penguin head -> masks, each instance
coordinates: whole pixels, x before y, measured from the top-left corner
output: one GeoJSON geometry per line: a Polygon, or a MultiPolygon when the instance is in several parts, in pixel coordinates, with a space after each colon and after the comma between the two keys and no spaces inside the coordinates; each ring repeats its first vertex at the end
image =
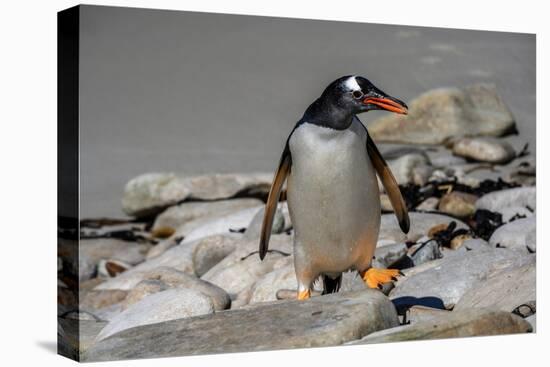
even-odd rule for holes
{"type": "Polygon", "coordinates": [[[356,114],[373,110],[385,110],[400,114],[408,114],[408,107],[404,102],[387,94],[375,86],[367,79],[361,76],[355,76],[351,75],[342,77],[334,81],[327,87],[323,93],[322,98],[333,103],[340,108],[356,114]]]}

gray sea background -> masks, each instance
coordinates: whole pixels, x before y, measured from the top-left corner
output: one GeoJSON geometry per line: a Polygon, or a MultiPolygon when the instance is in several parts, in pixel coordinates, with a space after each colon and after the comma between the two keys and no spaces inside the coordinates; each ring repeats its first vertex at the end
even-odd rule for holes
{"type": "MultiPolygon", "coordinates": [[[[120,203],[124,186],[131,178],[146,172],[182,172],[188,174],[270,171],[274,170],[288,134],[305,109],[322,91],[329,82],[343,75],[354,74],[363,75],[390,95],[408,101],[428,90],[441,87],[460,87],[475,83],[493,83],[516,118],[519,135],[508,138],[517,149],[527,142],[535,154],[536,35],[526,34],[338,22],[123,8],[82,6],[80,25],[80,191],[81,217],[124,217],[120,203]]],[[[367,125],[384,112],[370,112],[360,117],[367,125]]]]}

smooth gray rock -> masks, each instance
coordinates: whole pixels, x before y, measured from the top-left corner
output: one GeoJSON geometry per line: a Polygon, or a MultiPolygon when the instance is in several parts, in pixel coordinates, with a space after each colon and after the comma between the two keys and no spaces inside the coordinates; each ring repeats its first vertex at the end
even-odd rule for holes
{"type": "Polygon", "coordinates": [[[462,296],[452,311],[478,307],[489,308],[495,310],[499,310],[511,312],[517,307],[528,302],[536,300],[536,267],[534,262],[521,267],[509,269],[482,282],[471,289],[462,296]]]}
{"type": "Polygon", "coordinates": [[[438,168],[442,168],[444,169],[451,166],[460,165],[467,163],[465,159],[461,157],[456,156],[452,154],[446,149],[443,151],[439,151],[434,154],[429,154],[430,160],[433,166],[438,168]]]}
{"type": "Polygon", "coordinates": [[[169,288],[167,284],[160,280],[156,279],[144,279],[134,286],[128,293],[122,305],[122,308],[125,309],[134,304],[140,301],[147,296],[156,293],[166,290],[169,288]]]}
{"type": "Polygon", "coordinates": [[[230,299],[226,292],[222,289],[213,284],[199,278],[194,275],[188,274],[169,267],[159,267],[145,274],[145,279],[158,280],[164,283],[170,288],[179,288],[192,289],[198,291],[211,298],[214,306],[215,310],[222,310],[228,308],[230,304],[230,299]]]}
{"type": "Polygon", "coordinates": [[[475,212],[476,208],[475,203],[477,199],[477,196],[467,193],[457,191],[453,191],[449,193],[444,195],[439,202],[438,208],[440,212],[448,214],[457,217],[462,218],[466,218],[472,216],[475,212]]]}
{"type": "Polygon", "coordinates": [[[97,310],[117,304],[123,301],[127,296],[129,292],[122,290],[100,290],[96,291],[92,290],[93,291],[80,292],[80,296],[79,300],[81,308],[93,312],[97,310]]]}
{"type": "Polygon", "coordinates": [[[456,140],[453,145],[453,153],[458,156],[477,161],[499,164],[505,164],[515,158],[516,153],[513,147],[508,143],[506,141],[493,138],[471,138],[467,137],[456,140]]]}
{"type": "Polygon", "coordinates": [[[145,256],[147,252],[151,247],[150,244],[130,242],[117,239],[107,238],[99,238],[95,239],[84,239],[80,240],[79,247],[80,252],[79,254],[80,258],[85,258],[96,265],[100,260],[105,259],[105,260],[110,259],[121,261],[133,265],[140,263],[145,260],[145,256]]]}
{"type": "MultiPolygon", "coordinates": [[[[251,221],[246,230],[244,234],[245,239],[259,239],[265,211],[265,205],[262,209],[257,212],[251,221]]],[[[277,234],[282,233],[285,227],[285,218],[283,214],[283,209],[284,203],[279,203],[273,219],[272,229],[271,234],[277,234]]]]}
{"type": "Polygon", "coordinates": [[[521,266],[535,262],[535,256],[531,254],[525,254],[521,252],[507,249],[491,248],[492,249],[465,252],[462,256],[456,256],[446,257],[404,271],[406,276],[399,278],[390,294],[390,298],[413,297],[419,298],[428,297],[435,297],[441,299],[446,308],[452,308],[466,292],[478,285],[483,281],[505,270],[521,266]]]}
{"type": "Polygon", "coordinates": [[[482,239],[478,238],[470,238],[472,239],[467,239],[463,241],[462,246],[456,249],[446,248],[445,247],[441,249],[442,257],[447,258],[455,256],[462,257],[465,252],[472,251],[487,250],[493,247],[486,241],[482,239]]]}
{"type": "Polygon", "coordinates": [[[388,161],[388,164],[398,184],[403,185],[410,183],[424,185],[433,170],[430,166],[429,158],[425,154],[411,153],[402,156],[394,160],[388,161]]]}
{"type": "Polygon", "coordinates": [[[476,208],[489,210],[495,212],[502,212],[505,208],[514,207],[530,207],[533,211],[536,210],[536,187],[519,187],[510,189],[495,191],[487,194],[478,199],[476,203],[476,208]]]}
{"type": "Polygon", "coordinates": [[[214,217],[204,218],[197,221],[191,222],[178,228],[176,231],[175,236],[180,236],[185,238],[181,243],[183,245],[187,243],[195,241],[202,238],[220,234],[230,234],[232,230],[239,230],[248,227],[253,219],[262,209],[263,205],[259,206],[243,209],[236,212],[214,217]],[[190,231],[189,226],[198,225],[190,231]]]}
{"type": "Polygon", "coordinates": [[[503,223],[511,222],[509,221],[513,218],[515,218],[516,219],[520,217],[529,217],[534,215],[534,212],[530,210],[525,207],[519,206],[511,206],[509,207],[503,208],[500,212],[501,216],[502,214],[502,219],[503,223]]]}
{"type": "Polygon", "coordinates": [[[461,248],[463,248],[469,251],[477,250],[482,249],[486,249],[490,246],[488,242],[482,239],[478,238],[474,238],[464,241],[461,248]]]}
{"type": "Polygon", "coordinates": [[[409,212],[410,222],[410,229],[408,234],[404,234],[399,227],[395,214],[384,214],[381,218],[381,226],[379,234],[379,240],[390,240],[396,243],[403,243],[407,241],[411,241],[416,242],[421,237],[428,234],[429,230],[433,227],[440,224],[448,224],[454,220],[457,224],[457,228],[469,228],[466,224],[459,220],[445,215],[439,214],[429,213],[409,212]]]}
{"type": "Polygon", "coordinates": [[[414,99],[409,105],[409,114],[405,116],[393,114],[389,114],[374,121],[369,126],[369,132],[375,141],[384,142],[423,144],[441,144],[450,138],[481,135],[492,136],[501,136],[514,129],[515,125],[514,118],[510,111],[498,95],[493,85],[480,84],[469,86],[461,89],[455,88],[444,88],[431,90],[414,99]]]}
{"type": "Polygon", "coordinates": [[[175,238],[171,237],[163,240],[158,243],[149,250],[146,255],[146,260],[152,259],[159,256],[165,252],[169,249],[179,244],[181,238],[175,238]]]}
{"type": "Polygon", "coordinates": [[[132,268],[118,276],[96,286],[95,289],[118,289],[127,290],[131,289],[142,280],[145,279],[146,274],[152,270],[161,267],[169,267],[191,274],[195,274],[193,263],[193,253],[196,247],[201,245],[201,243],[211,241],[216,242],[224,240],[223,236],[214,236],[200,239],[196,241],[175,246],[169,249],[162,254],[154,258],[148,260],[132,268]]]}
{"type": "Polygon", "coordinates": [[[378,247],[376,248],[374,256],[375,258],[373,261],[373,266],[379,268],[389,268],[389,267],[405,257],[407,254],[408,249],[405,243],[399,243],[378,247]]]}
{"type": "Polygon", "coordinates": [[[406,310],[404,317],[404,323],[409,324],[413,324],[424,321],[428,320],[429,322],[435,318],[447,316],[450,311],[431,307],[417,305],[411,307],[406,310]]]}
{"type": "Polygon", "coordinates": [[[520,219],[515,220],[500,227],[492,234],[489,240],[489,244],[493,246],[522,250],[529,253],[528,246],[537,249],[532,245],[533,238],[529,236],[530,244],[527,240],[528,235],[536,231],[536,215],[528,218],[520,219]]]}
{"type": "Polygon", "coordinates": [[[237,198],[226,200],[195,202],[185,202],[168,208],[157,216],[153,226],[153,230],[164,227],[177,228],[191,221],[201,218],[216,216],[232,213],[247,208],[260,206],[262,203],[259,199],[253,198],[237,198]]]}
{"type": "Polygon", "coordinates": [[[465,310],[449,312],[440,314],[441,316],[398,327],[387,329],[370,334],[358,341],[347,344],[365,344],[414,340],[424,340],[465,337],[499,335],[505,334],[526,333],[532,331],[531,325],[526,321],[518,316],[507,312],[482,309],[469,309],[465,310]]]}
{"type": "Polygon", "coordinates": [[[435,197],[431,197],[426,199],[422,202],[416,207],[416,210],[421,212],[424,211],[433,211],[437,209],[439,202],[439,198],[435,197]]]}
{"type": "Polygon", "coordinates": [[[200,242],[194,249],[192,256],[193,267],[196,275],[200,277],[206,273],[217,264],[236,249],[241,240],[234,237],[220,235],[216,235],[200,242]]]}
{"type": "Polygon", "coordinates": [[[438,259],[443,257],[438,244],[436,240],[431,240],[426,237],[424,237],[419,240],[419,244],[418,244],[410,248],[410,257],[412,261],[415,266],[434,260],[438,259]]]}
{"type": "Polygon", "coordinates": [[[113,360],[133,358],[163,357],[187,355],[253,351],[341,345],[346,342],[360,338],[375,331],[397,326],[399,322],[394,306],[383,294],[375,290],[363,290],[358,292],[345,292],[312,298],[306,301],[288,301],[254,305],[249,308],[221,312],[210,315],[178,320],[128,329],[101,341],[86,352],[82,358],[86,361],[113,360]]]}
{"type": "Polygon", "coordinates": [[[162,323],[164,321],[175,320],[184,318],[212,313],[214,312],[214,307],[210,298],[198,291],[189,289],[178,288],[167,290],[147,296],[135,304],[132,305],[110,321],[98,335],[96,340],[101,340],[127,329],[145,325],[162,323]]]}
{"type": "Polygon", "coordinates": [[[257,173],[245,174],[217,174],[198,176],[183,176],[172,173],[147,173],[130,180],[125,187],[122,200],[122,207],[125,213],[131,216],[142,217],[156,214],[168,207],[188,199],[209,200],[215,200],[231,198],[238,194],[248,194],[255,195],[268,193],[271,184],[272,174],[257,173]]]}
{"type": "Polygon", "coordinates": [[[289,264],[279,268],[261,277],[252,287],[250,297],[248,303],[252,304],[260,302],[277,301],[276,293],[281,289],[297,289],[297,281],[293,263],[289,264]]]}
{"type": "Polygon", "coordinates": [[[263,261],[259,259],[258,250],[258,240],[253,240],[239,244],[236,250],[226,257],[207,272],[200,278],[210,282],[225,290],[234,299],[243,290],[251,286],[262,276],[278,268],[286,265],[292,261],[292,257],[285,254],[292,254],[293,248],[291,236],[285,234],[271,235],[269,247],[269,251],[263,261]]]}

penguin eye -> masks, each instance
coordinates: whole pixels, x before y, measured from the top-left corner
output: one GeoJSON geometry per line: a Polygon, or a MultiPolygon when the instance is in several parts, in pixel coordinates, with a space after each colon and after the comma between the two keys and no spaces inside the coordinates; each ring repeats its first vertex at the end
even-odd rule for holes
{"type": "Polygon", "coordinates": [[[361,99],[364,95],[362,91],[358,90],[354,91],[352,93],[353,98],[357,99],[361,99]]]}

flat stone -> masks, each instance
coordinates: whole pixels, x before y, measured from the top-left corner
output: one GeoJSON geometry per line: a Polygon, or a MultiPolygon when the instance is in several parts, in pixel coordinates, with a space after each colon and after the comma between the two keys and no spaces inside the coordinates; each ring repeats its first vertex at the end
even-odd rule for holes
{"type": "Polygon", "coordinates": [[[445,247],[441,248],[441,252],[444,258],[454,257],[452,256],[462,257],[466,252],[473,251],[477,251],[482,250],[480,251],[491,249],[492,247],[488,242],[482,239],[478,238],[471,238],[463,241],[461,246],[455,249],[447,248],[445,247]]]}
{"type": "Polygon", "coordinates": [[[193,254],[195,247],[200,245],[203,242],[216,241],[224,241],[223,236],[218,236],[204,238],[190,243],[181,244],[173,247],[156,257],[148,260],[109,280],[98,285],[95,289],[115,289],[130,290],[142,280],[144,280],[147,273],[159,267],[169,267],[191,274],[195,274],[193,263],[193,254]]]}
{"type": "Polygon", "coordinates": [[[485,250],[468,251],[458,256],[444,257],[404,272],[406,276],[399,278],[390,294],[392,300],[410,297],[416,298],[431,297],[439,298],[447,309],[451,308],[461,299],[464,294],[485,280],[505,270],[529,264],[535,262],[535,256],[531,254],[523,254],[522,252],[505,249],[493,248],[485,250]]]}
{"type": "Polygon", "coordinates": [[[416,144],[441,144],[450,138],[481,135],[490,136],[501,136],[515,129],[514,118],[510,111],[497,94],[495,85],[477,84],[460,89],[456,88],[444,88],[431,90],[418,97],[409,103],[409,115],[388,114],[372,122],[369,126],[369,132],[375,141],[380,142],[411,143],[416,144]]]}
{"type": "Polygon", "coordinates": [[[425,184],[433,169],[429,169],[430,165],[429,159],[425,154],[411,153],[412,154],[407,154],[394,160],[388,161],[388,164],[398,184],[403,185],[410,183],[421,185],[425,184]]]}
{"type": "Polygon", "coordinates": [[[419,240],[417,245],[412,246],[409,250],[409,256],[415,266],[437,259],[442,258],[442,255],[440,250],[439,245],[436,240],[431,240],[426,237],[424,237],[419,240]]]}
{"type": "MultiPolygon", "coordinates": [[[[536,216],[531,216],[530,218],[518,219],[508,223],[498,228],[491,236],[488,243],[493,246],[522,250],[528,252],[529,252],[528,245],[533,249],[537,248],[532,246],[532,242],[528,243],[527,238],[531,233],[535,233],[536,229],[536,216]]],[[[533,241],[533,237],[529,237],[530,241],[533,241]]]]}
{"type": "Polygon", "coordinates": [[[86,310],[91,310],[91,311],[111,306],[118,303],[122,302],[127,296],[129,292],[122,290],[100,290],[96,291],[81,292],[79,302],[80,300],[80,307],[86,310]]]}
{"type": "MultiPolygon", "coordinates": [[[[250,222],[244,234],[244,239],[256,239],[259,241],[265,210],[265,205],[261,210],[257,211],[255,215],[250,222]]],[[[282,233],[285,228],[285,217],[283,213],[283,207],[287,204],[286,203],[279,203],[273,219],[272,229],[271,234],[277,234],[282,233]]]]}
{"type": "Polygon", "coordinates": [[[467,193],[456,191],[454,191],[444,195],[440,200],[438,208],[441,212],[454,216],[461,218],[465,218],[473,215],[476,209],[475,204],[477,196],[467,193]]]}
{"type": "Polygon", "coordinates": [[[530,207],[533,211],[536,210],[536,187],[519,187],[515,188],[491,192],[479,198],[476,204],[476,209],[484,209],[501,213],[505,208],[514,207],[530,207]]]}
{"type": "Polygon", "coordinates": [[[198,221],[200,224],[190,231],[188,226],[184,225],[176,230],[175,236],[185,237],[181,244],[189,243],[201,238],[221,234],[230,234],[232,230],[235,231],[248,228],[255,216],[263,209],[263,205],[259,206],[240,210],[236,212],[211,218],[206,218],[206,220],[199,219],[197,222],[189,222],[190,225],[197,224],[198,221]]]}
{"type": "Polygon", "coordinates": [[[436,318],[441,317],[445,317],[451,311],[430,307],[422,306],[413,306],[407,309],[406,315],[404,321],[408,324],[412,324],[428,320],[430,321],[436,318]]]}
{"type": "Polygon", "coordinates": [[[395,243],[403,243],[407,241],[411,241],[416,242],[421,237],[428,234],[429,230],[436,225],[441,224],[448,224],[454,220],[457,224],[457,229],[462,228],[468,229],[469,227],[461,221],[455,218],[440,214],[429,213],[409,212],[410,224],[410,229],[408,234],[404,234],[401,230],[394,214],[383,214],[381,218],[381,226],[379,234],[379,240],[391,240],[395,243]]]}
{"type": "Polygon", "coordinates": [[[532,331],[531,325],[519,316],[507,312],[483,309],[467,309],[460,311],[447,312],[436,317],[411,324],[383,330],[370,334],[358,341],[347,344],[366,344],[392,342],[406,341],[411,340],[425,340],[466,337],[526,333],[532,331]]]}
{"type": "Polygon", "coordinates": [[[212,313],[214,312],[214,307],[210,298],[195,290],[180,288],[167,290],[149,295],[131,306],[112,319],[98,335],[96,340],[101,340],[127,329],[133,328],[144,325],[157,324],[166,321],[174,320],[212,313]]]}
{"type": "Polygon", "coordinates": [[[463,243],[461,247],[462,248],[467,249],[465,250],[470,251],[482,249],[482,250],[491,247],[488,242],[482,239],[478,238],[473,238],[465,241],[463,243]]]}
{"type": "Polygon", "coordinates": [[[416,207],[416,210],[421,212],[424,211],[433,211],[437,209],[439,202],[439,198],[435,197],[431,197],[426,199],[422,202],[416,207]]]}
{"type": "Polygon", "coordinates": [[[227,200],[195,202],[184,202],[178,205],[172,206],[168,208],[157,216],[153,226],[153,230],[164,227],[177,228],[196,219],[222,215],[232,213],[247,208],[260,206],[262,203],[259,199],[251,198],[236,198],[227,200]]]}
{"type": "Polygon", "coordinates": [[[243,290],[251,286],[264,275],[278,268],[286,265],[292,261],[292,257],[284,254],[292,254],[293,249],[292,236],[284,234],[280,234],[271,236],[269,247],[269,251],[263,261],[259,259],[258,250],[258,241],[254,240],[240,244],[235,251],[230,254],[204,274],[201,278],[210,282],[225,290],[234,299],[243,290]]]}
{"type": "Polygon", "coordinates": [[[516,153],[513,147],[505,141],[493,138],[473,138],[467,137],[456,140],[453,146],[453,153],[461,157],[471,160],[482,162],[486,162],[498,164],[504,164],[509,162],[515,158],[516,153]]]}
{"type": "Polygon", "coordinates": [[[139,217],[150,216],[161,212],[166,208],[188,199],[203,200],[217,200],[231,198],[238,194],[255,196],[261,194],[267,194],[271,185],[272,175],[260,173],[244,174],[217,174],[198,176],[184,176],[173,173],[146,173],[131,180],[126,184],[122,200],[122,208],[127,215],[139,217]]]}
{"type": "Polygon", "coordinates": [[[358,292],[345,292],[312,298],[306,301],[289,301],[261,304],[249,308],[219,312],[211,315],[175,320],[168,322],[138,327],[126,330],[101,341],[84,354],[83,361],[111,360],[237,352],[341,345],[346,342],[358,339],[375,331],[397,326],[399,322],[395,309],[387,297],[378,291],[366,289],[358,292]]]}
{"type": "Polygon", "coordinates": [[[378,247],[376,248],[374,256],[375,258],[373,261],[373,266],[379,268],[388,268],[392,265],[403,259],[407,254],[408,249],[405,243],[399,243],[378,247]]]}
{"type": "Polygon", "coordinates": [[[275,270],[265,275],[256,282],[252,287],[250,297],[248,303],[251,304],[262,302],[275,301],[277,300],[276,294],[281,289],[297,289],[297,281],[293,263],[292,263],[275,270]]]}
{"type": "Polygon", "coordinates": [[[213,267],[234,251],[240,242],[238,238],[227,236],[218,235],[207,238],[209,239],[201,241],[194,249],[192,256],[193,265],[196,275],[200,277],[209,271],[213,267]]]}
{"type": "Polygon", "coordinates": [[[159,267],[145,274],[145,279],[152,280],[158,280],[164,283],[170,288],[182,288],[196,290],[211,298],[215,310],[219,311],[228,308],[230,304],[230,299],[226,292],[213,284],[199,278],[194,275],[188,274],[169,267],[159,267]]]}
{"type": "Polygon", "coordinates": [[[452,154],[449,151],[446,150],[442,151],[438,151],[437,153],[433,154],[428,153],[431,163],[435,167],[444,169],[451,166],[460,165],[467,163],[465,159],[461,157],[456,156],[452,154]]]}
{"type": "Polygon", "coordinates": [[[156,279],[146,279],[141,281],[136,285],[131,290],[127,292],[128,294],[122,305],[122,308],[125,309],[134,304],[140,301],[147,296],[156,293],[166,290],[169,288],[167,284],[160,280],[156,279]]]}
{"type": "Polygon", "coordinates": [[[519,306],[528,302],[536,300],[536,267],[534,262],[524,266],[507,270],[478,284],[463,295],[458,302],[453,310],[459,310],[477,307],[489,308],[495,310],[499,310],[511,312],[519,306]]]}
{"type": "Polygon", "coordinates": [[[121,261],[131,265],[134,265],[140,263],[145,260],[145,256],[151,245],[143,243],[138,243],[109,238],[99,238],[95,239],[82,239],[79,246],[80,252],[80,258],[84,258],[89,259],[90,262],[97,264],[102,259],[106,260],[111,259],[121,261]]]}
{"type": "Polygon", "coordinates": [[[503,208],[500,213],[502,215],[502,219],[503,223],[505,223],[509,222],[513,219],[523,218],[526,217],[530,217],[534,215],[534,212],[525,207],[519,206],[512,206],[504,208],[503,208]]]}
{"type": "Polygon", "coordinates": [[[149,250],[146,255],[146,260],[148,260],[159,256],[169,249],[179,244],[179,242],[181,238],[176,239],[174,238],[170,238],[163,240],[158,243],[149,250]]]}

